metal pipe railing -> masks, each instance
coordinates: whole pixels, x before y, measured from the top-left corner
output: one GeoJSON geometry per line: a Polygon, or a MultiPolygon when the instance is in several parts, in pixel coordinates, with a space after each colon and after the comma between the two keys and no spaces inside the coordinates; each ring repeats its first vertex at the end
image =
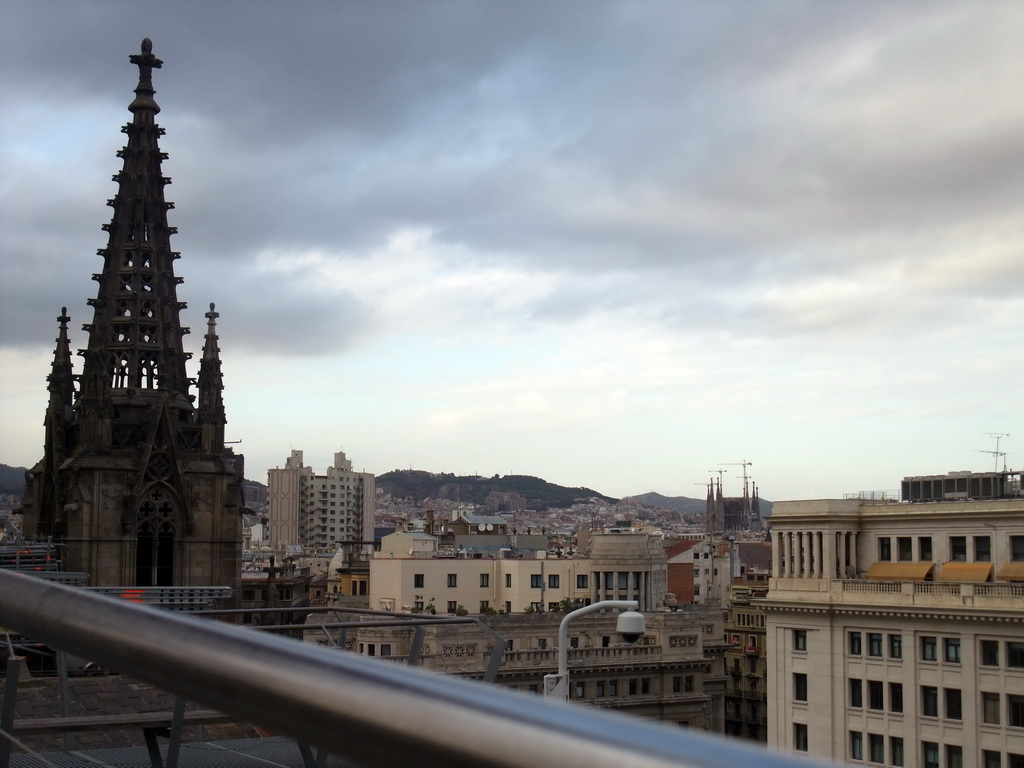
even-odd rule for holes
{"type": "Polygon", "coordinates": [[[670,765],[697,768],[776,768],[811,765],[804,759],[575,704],[547,702],[535,696],[351,654],[327,650],[286,638],[139,605],[10,572],[0,572],[0,624],[175,693],[359,763],[363,768],[383,768],[404,764],[432,764],[470,768],[665,768],[670,765]]]}

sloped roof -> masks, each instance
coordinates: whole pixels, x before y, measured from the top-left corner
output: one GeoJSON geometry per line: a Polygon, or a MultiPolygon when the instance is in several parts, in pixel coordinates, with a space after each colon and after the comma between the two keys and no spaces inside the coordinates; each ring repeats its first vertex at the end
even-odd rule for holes
{"type": "Polygon", "coordinates": [[[699,543],[700,539],[685,539],[673,542],[665,547],[665,555],[670,558],[687,551],[699,543]]]}

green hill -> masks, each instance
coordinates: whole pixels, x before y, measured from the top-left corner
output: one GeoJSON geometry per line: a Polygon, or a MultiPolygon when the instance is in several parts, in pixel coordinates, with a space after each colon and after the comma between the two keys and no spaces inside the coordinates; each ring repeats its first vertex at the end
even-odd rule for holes
{"type": "Polygon", "coordinates": [[[611,502],[618,501],[588,488],[572,488],[557,485],[536,477],[521,475],[512,475],[487,477],[473,476],[459,476],[449,473],[432,473],[416,470],[396,470],[376,477],[376,486],[396,498],[410,497],[418,502],[426,498],[444,499],[482,505],[491,492],[514,492],[522,494],[526,500],[526,507],[532,509],[565,508],[590,498],[596,498],[611,502]]]}

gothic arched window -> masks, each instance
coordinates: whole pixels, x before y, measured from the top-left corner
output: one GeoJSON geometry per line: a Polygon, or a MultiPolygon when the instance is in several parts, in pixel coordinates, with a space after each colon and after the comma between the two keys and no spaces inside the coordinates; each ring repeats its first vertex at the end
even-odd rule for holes
{"type": "Polygon", "coordinates": [[[136,586],[172,586],[174,581],[174,542],[176,530],[176,517],[174,505],[167,491],[157,486],[151,489],[139,506],[137,518],[136,577],[136,586]]]}

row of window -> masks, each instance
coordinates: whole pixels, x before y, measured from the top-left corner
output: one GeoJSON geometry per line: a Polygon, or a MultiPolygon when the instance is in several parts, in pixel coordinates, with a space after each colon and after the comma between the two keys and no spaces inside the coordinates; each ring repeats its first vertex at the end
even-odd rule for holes
{"type": "MultiPolygon", "coordinates": [[[[987,724],[1000,725],[1004,720],[1003,714],[1004,710],[1003,697],[1000,693],[988,692],[981,692],[982,721],[987,724]]],[[[1005,723],[1012,727],[1024,728],[1024,695],[1005,694],[1005,723]]]]}
{"type": "MultiPolygon", "coordinates": [[[[872,763],[884,764],[899,767],[904,765],[904,742],[902,737],[888,737],[878,734],[868,733],[866,742],[867,750],[867,760],[872,763]],[[888,760],[886,760],[886,741],[888,741],[888,760]]],[[[849,731],[850,758],[859,761],[865,760],[865,733],[858,731],[849,731]]],[[[800,723],[794,723],[793,730],[794,750],[802,752],[808,752],[808,725],[800,723]]]]}
{"type": "MultiPolygon", "coordinates": [[[[854,678],[848,680],[848,694],[849,706],[853,708],[863,708],[865,703],[865,689],[867,694],[867,709],[878,711],[885,711],[885,692],[888,687],[888,711],[894,714],[902,714],[904,710],[903,691],[902,683],[889,682],[886,686],[884,681],[870,680],[866,681],[854,678]]],[[[793,701],[806,703],[808,699],[808,676],[804,673],[793,673],[793,701]]]]}
{"type": "MultiPolygon", "coordinates": [[[[886,761],[886,736],[869,733],[865,734],[859,731],[849,731],[849,757],[853,760],[900,767],[904,765],[904,745],[902,737],[888,737],[889,750],[888,761],[886,761]]],[[[964,754],[963,747],[959,745],[941,745],[936,742],[921,741],[921,765],[925,768],[964,768],[964,754]],[[940,764],[940,755],[944,757],[944,761],[940,764]]],[[[1001,753],[996,751],[982,750],[982,768],[1024,768],[1024,756],[1007,753],[1005,765],[1001,753]]],[[[804,747],[799,751],[806,751],[806,725],[794,724],[794,739],[798,744],[802,736],[804,747]]]]}
{"type": "Polygon", "coordinates": [[[877,711],[885,711],[885,689],[888,688],[888,712],[895,714],[902,714],[904,710],[903,691],[902,683],[889,682],[887,686],[883,681],[871,680],[863,680],[854,678],[848,680],[849,706],[853,708],[863,708],[865,704],[865,690],[866,694],[867,709],[877,711]]]}
{"type": "Polygon", "coordinates": [[[986,750],[982,750],[982,768],[1024,768],[1024,755],[1010,753],[1006,753],[1004,762],[1004,755],[998,751],[986,750]]]}
{"type": "MultiPolygon", "coordinates": [[[[378,655],[378,644],[374,643],[359,643],[359,653],[370,656],[374,656],[378,655]]],[[[392,655],[392,645],[389,643],[381,643],[379,646],[379,655],[381,656],[388,657],[392,655]]]]}
{"type": "MultiPolygon", "coordinates": [[[[917,542],[917,561],[928,562],[933,560],[932,538],[928,536],[911,537],[907,536],[881,536],[876,539],[878,560],[883,561],[914,561],[914,538],[917,542]]],[[[966,562],[970,553],[972,562],[992,562],[992,538],[986,534],[974,536],[949,536],[948,541],[948,560],[956,562],[966,562]]],[[[1024,536],[1010,535],[1009,540],[1009,552],[1011,560],[1017,562],[1024,561],[1024,536]]]]}
{"type": "MultiPolygon", "coordinates": [[[[530,579],[530,588],[544,588],[544,574],[531,574],[530,579]]],[[[425,587],[425,574],[416,572],[413,576],[413,589],[421,589],[425,587]]],[[[547,587],[553,589],[558,589],[560,585],[560,574],[548,574],[547,579],[547,587]]],[[[580,574],[576,576],[576,589],[588,589],[589,580],[588,575],[580,574]]],[[[458,573],[448,573],[446,581],[448,588],[458,588],[458,573]]],[[[484,588],[490,587],[490,573],[479,573],[479,587],[484,588]]],[[[509,572],[505,577],[505,587],[510,589],[513,585],[513,575],[509,572]]]]}
{"type": "MultiPolygon", "coordinates": [[[[886,763],[886,737],[882,735],[857,731],[849,731],[850,758],[854,760],[882,764],[886,763]],[[865,746],[868,751],[865,755],[865,746]],[[865,734],[867,737],[865,745],[865,734]]],[[[894,766],[904,766],[904,743],[901,737],[888,737],[889,749],[888,764],[894,766]]]]}
{"type": "MultiPolygon", "coordinates": [[[[896,537],[896,559],[900,561],[913,561],[913,537],[896,537]]],[[[933,560],[932,540],[930,536],[917,537],[918,561],[928,562],[933,560]]],[[[877,538],[878,554],[878,561],[891,561],[893,557],[892,537],[886,537],[877,538]]]]}
{"type": "MultiPolygon", "coordinates": [[[[866,656],[870,658],[887,658],[895,660],[903,659],[903,638],[901,634],[889,634],[855,631],[848,631],[847,636],[847,654],[851,656],[866,656]]],[[[979,640],[980,665],[985,666],[1024,669],[1024,641],[979,640]]],[[[959,637],[943,637],[924,635],[919,637],[919,660],[935,662],[940,660],[940,648],[942,663],[961,664],[961,641],[959,637]]],[[[791,649],[798,652],[807,652],[807,630],[793,629],[791,649]]]]}
{"type": "MultiPolygon", "coordinates": [[[[1005,721],[1008,726],[1024,728],[1024,695],[1006,694],[1005,701],[1000,693],[981,692],[982,723],[1000,725],[1005,721]]],[[[935,686],[920,686],[921,715],[925,717],[943,717],[950,720],[963,720],[962,695],[960,689],[946,688],[939,689],[935,686]]],[[[865,689],[867,694],[866,703],[869,710],[884,711],[886,685],[883,681],[850,679],[848,683],[849,689],[849,707],[854,708],[863,708],[865,704],[865,689]]],[[[904,711],[903,688],[901,683],[888,682],[888,712],[901,715],[904,711]]],[[[793,677],[793,695],[796,702],[807,702],[808,683],[806,674],[796,672],[793,677]]]]}
{"type": "MultiPolygon", "coordinates": [[[[888,737],[878,734],[849,731],[849,756],[851,760],[894,766],[898,768],[905,765],[904,742],[902,737],[888,737]],[[886,754],[886,744],[888,740],[888,760],[886,754]]],[[[921,741],[921,765],[925,768],[964,768],[964,756],[963,747],[959,745],[941,745],[935,742],[921,741]],[[944,755],[944,762],[940,764],[940,755],[944,755]]],[[[1024,768],[1024,755],[1008,753],[1004,755],[998,751],[982,750],[981,768],[1024,768]]],[[[805,753],[808,749],[808,732],[806,724],[794,723],[794,749],[805,753]]]]}
{"type": "Polygon", "coordinates": [[[889,659],[902,659],[903,653],[903,639],[901,634],[889,634],[886,644],[885,637],[882,633],[864,633],[857,631],[850,631],[848,635],[847,648],[848,654],[856,656],[864,655],[865,649],[865,634],[866,636],[866,656],[882,658],[883,650],[887,650],[889,659]]]}
{"type": "MultiPolygon", "coordinates": [[[[652,679],[649,677],[622,679],[601,680],[588,682],[584,681],[573,682],[572,699],[586,699],[590,693],[596,698],[605,698],[623,695],[633,696],[640,695],[650,695],[652,688],[652,679]]],[[[684,676],[673,676],[672,681],[672,693],[691,693],[695,691],[695,678],[691,675],[684,676]]]]}
{"type": "MultiPolygon", "coordinates": [[[[960,689],[943,688],[941,697],[942,707],[942,716],[951,720],[962,720],[962,697],[960,689]]],[[[940,717],[940,695],[939,688],[935,686],[920,686],[921,704],[921,715],[925,717],[940,717]]]]}

